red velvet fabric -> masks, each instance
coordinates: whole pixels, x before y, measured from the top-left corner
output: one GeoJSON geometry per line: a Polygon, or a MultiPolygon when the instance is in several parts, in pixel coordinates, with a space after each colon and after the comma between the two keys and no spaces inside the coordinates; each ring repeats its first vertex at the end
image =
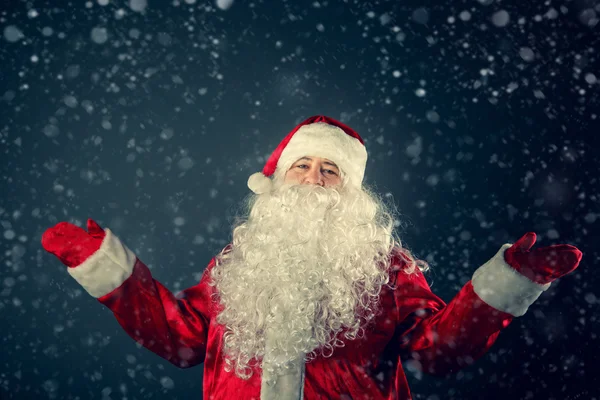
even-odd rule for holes
{"type": "MultiPolygon", "coordinates": [[[[363,338],[352,341],[345,340],[345,347],[337,348],[330,358],[320,357],[306,364],[304,395],[305,400],[322,399],[392,399],[409,400],[411,396],[402,363],[409,360],[427,373],[442,375],[451,373],[469,364],[486,352],[494,342],[499,332],[511,322],[512,315],[497,310],[483,302],[474,292],[470,282],[446,305],[440,298],[433,294],[421,272],[409,275],[403,271],[404,265],[401,258],[395,258],[394,268],[391,272],[391,287],[385,287],[380,296],[381,312],[363,338]]],[[[251,379],[243,380],[224,370],[222,347],[223,328],[215,322],[217,306],[214,288],[208,285],[208,271],[215,265],[213,257],[199,283],[176,296],[152,277],[148,268],[138,258],[131,276],[118,288],[98,299],[101,303],[110,308],[125,331],[140,344],[182,369],[204,363],[203,399],[260,399],[261,371],[256,368],[251,379]]]]}
{"type": "Polygon", "coordinates": [[[82,228],[68,222],[60,222],[54,226],[46,230],[42,236],[41,242],[44,249],[59,258],[63,264],[70,268],[74,268],[80,265],[100,248],[105,235],[104,231],[93,219],[88,219],[87,224],[87,232],[82,228]]]}
{"type": "Polygon", "coordinates": [[[565,244],[553,245],[531,250],[536,241],[537,235],[533,232],[528,232],[509,248],[504,252],[505,260],[508,264],[522,275],[534,282],[544,285],[551,282],[571,272],[577,268],[582,258],[582,252],[574,246],[565,244]]]}

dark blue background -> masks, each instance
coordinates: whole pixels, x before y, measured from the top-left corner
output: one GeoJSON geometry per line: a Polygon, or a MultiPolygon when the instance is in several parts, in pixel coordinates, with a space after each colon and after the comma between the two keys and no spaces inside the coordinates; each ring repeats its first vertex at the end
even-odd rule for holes
{"type": "Polygon", "coordinates": [[[585,253],[579,270],[553,284],[523,317],[515,319],[488,353],[472,366],[447,379],[407,372],[415,399],[600,399],[598,224],[600,220],[598,143],[598,20],[600,8],[598,1],[524,2],[483,0],[447,1],[236,1],[225,11],[211,2],[149,0],[143,12],[132,11],[129,1],[52,2],[8,0],[0,5],[0,192],[1,253],[0,278],[0,399],[202,399],[202,367],[180,370],[134,343],[121,329],[110,312],[80,288],[57,259],[43,250],[39,241],[44,230],[62,220],[84,225],[89,217],[110,228],[151,268],[153,276],[175,292],[196,283],[210,258],[231,239],[231,225],[247,190],[247,176],[261,169],[267,156],[296,123],[311,115],[325,114],[349,124],[364,137],[369,154],[365,182],[398,206],[401,216],[398,231],[405,245],[433,266],[428,278],[434,291],[447,302],[470,278],[475,269],[493,256],[503,243],[515,241],[529,230],[538,233],[538,246],[565,243],[577,245],[585,253]],[[498,24],[501,11],[508,13],[508,24],[498,24]]]}

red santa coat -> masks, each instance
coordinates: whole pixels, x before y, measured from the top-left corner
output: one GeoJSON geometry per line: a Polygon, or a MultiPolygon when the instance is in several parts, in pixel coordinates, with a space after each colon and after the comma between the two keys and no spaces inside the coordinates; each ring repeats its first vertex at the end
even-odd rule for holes
{"type": "MultiPolygon", "coordinates": [[[[426,373],[444,375],[468,365],[485,353],[495,341],[500,331],[512,321],[513,317],[523,315],[529,305],[550,285],[538,285],[517,274],[504,262],[503,251],[511,245],[506,243],[492,259],[477,270],[472,278],[448,304],[432,293],[422,273],[408,274],[404,271],[406,264],[399,255],[395,256],[390,275],[391,287],[386,286],[381,290],[380,303],[381,313],[367,329],[364,337],[356,340],[344,340],[345,346],[336,349],[330,357],[320,356],[305,365],[303,394],[306,400],[339,398],[358,399],[412,399],[401,361],[409,361],[426,373]]],[[[99,250],[77,268],[69,268],[69,273],[93,296],[112,311],[120,324],[134,340],[178,367],[185,368],[204,363],[203,399],[261,399],[261,370],[256,367],[251,378],[244,380],[224,370],[223,347],[224,327],[216,323],[217,306],[215,288],[209,285],[209,272],[216,262],[213,257],[198,284],[175,295],[153,278],[148,268],[107,228],[106,236],[99,250]]]]}

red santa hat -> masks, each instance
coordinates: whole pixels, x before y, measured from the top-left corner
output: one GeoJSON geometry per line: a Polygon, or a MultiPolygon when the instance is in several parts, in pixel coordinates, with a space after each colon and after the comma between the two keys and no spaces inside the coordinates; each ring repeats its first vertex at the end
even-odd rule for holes
{"type": "Polygon", "coordinates": [[[352,129],[346,125],[330,117],[320,115],[310,117],[295,127],[280,143],[268,159],[262,171],[252,174],[248,180],[248,186],[255,194],[261,194],[272,190],[271,175],[282,180],[292,164],[302,157],[307,156],[326,158],[337,164],[341,171],[345,183],[357,188],[361,187],[367,160],[367,154],[363,139],[352,129]]]}

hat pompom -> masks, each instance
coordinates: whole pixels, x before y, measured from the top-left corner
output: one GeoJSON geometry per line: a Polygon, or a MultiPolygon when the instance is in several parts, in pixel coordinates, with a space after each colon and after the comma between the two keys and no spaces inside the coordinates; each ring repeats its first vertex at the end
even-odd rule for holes
{"type": "Polygon", "coordinates": [[[261,172],[258,172],[251,175],[248,180],[247,185],[254,193],[258,194],[262,194],[271,191],[272,187],[272,182],[270,178],[266,176],[261,172]]]}

